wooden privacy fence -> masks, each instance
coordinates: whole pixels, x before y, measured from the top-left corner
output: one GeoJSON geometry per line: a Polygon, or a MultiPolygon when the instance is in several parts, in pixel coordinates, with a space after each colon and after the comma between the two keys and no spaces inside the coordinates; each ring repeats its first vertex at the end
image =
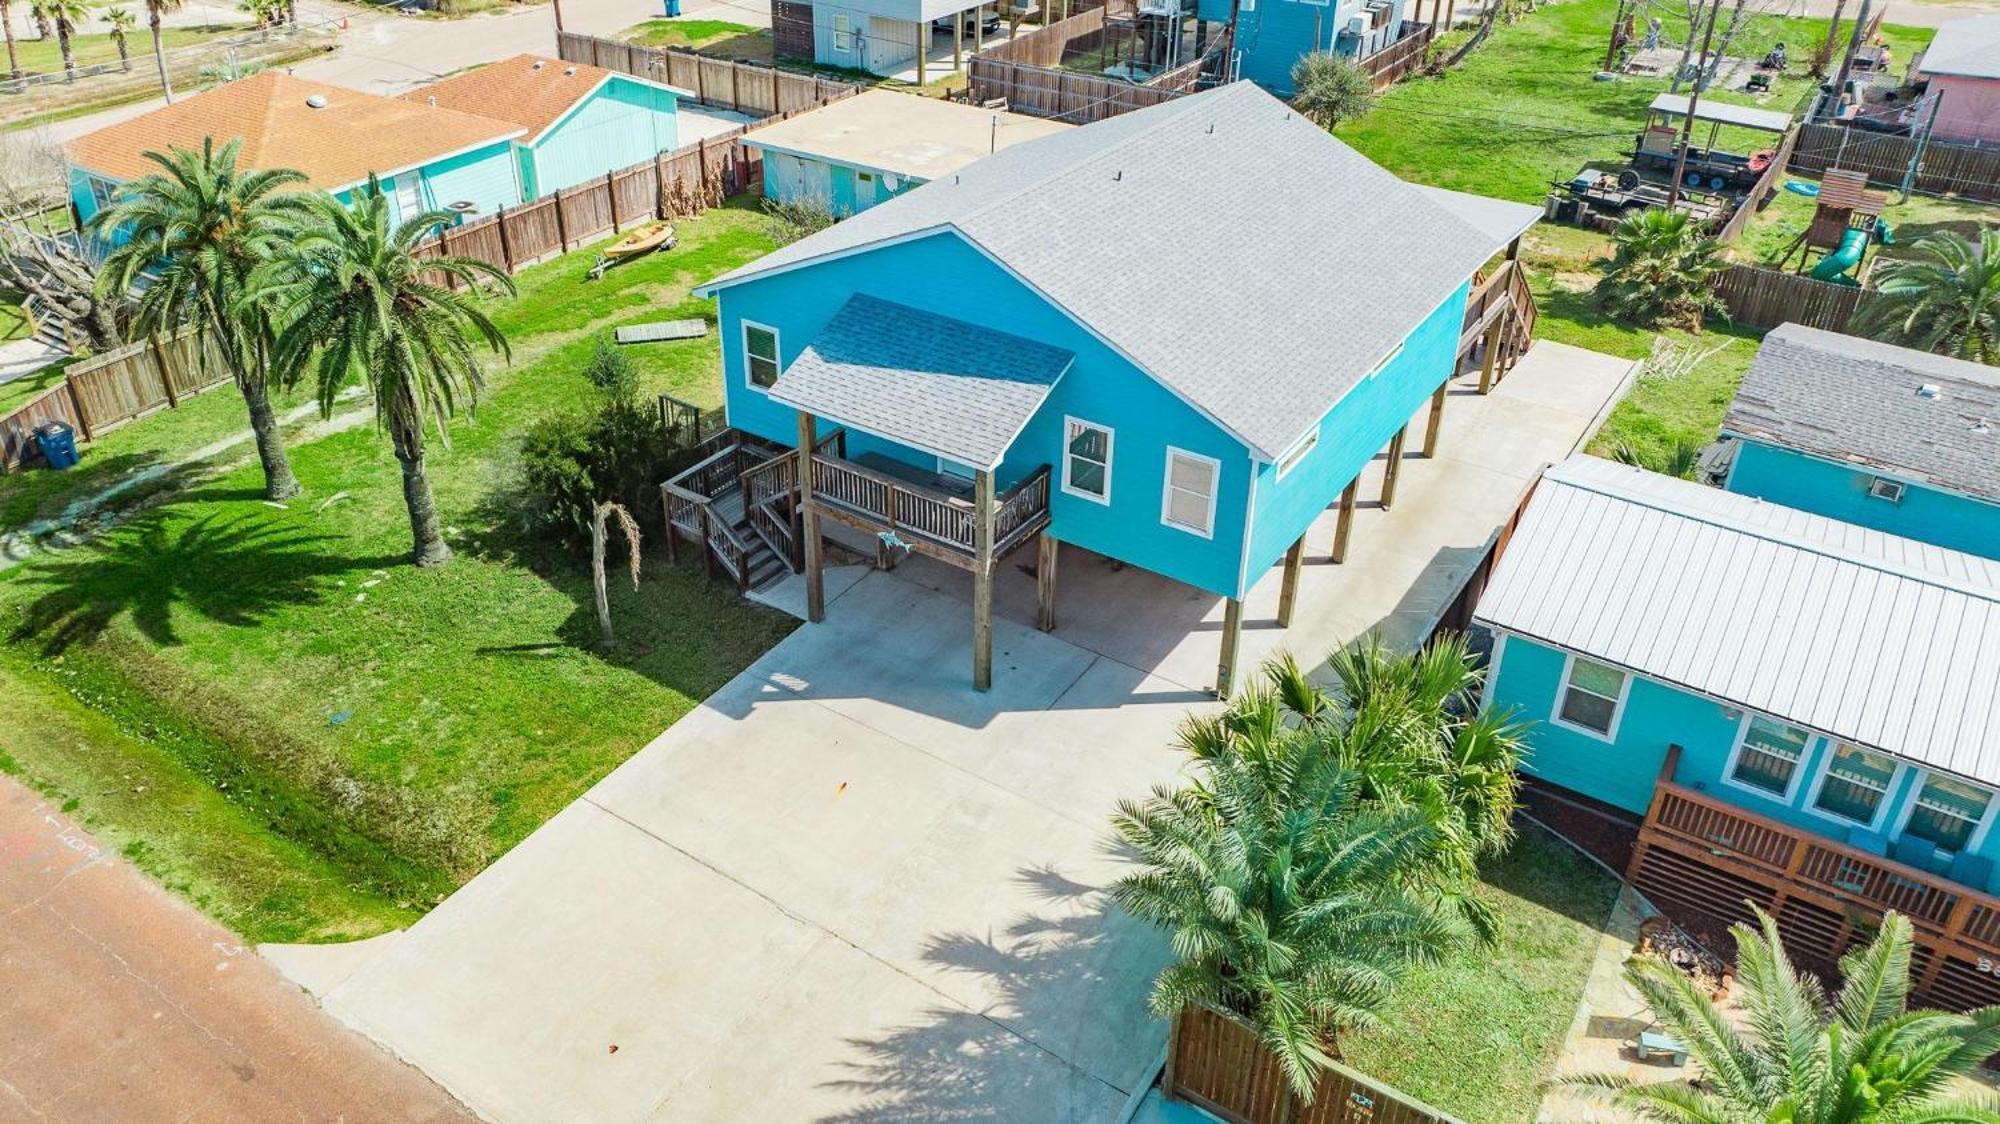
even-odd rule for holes
{"type": "Polygon", "coordinates": [[[1733,265],[1719,276],[1715,287],[1736,324],[1767,330],[1789,321],[1833,332],[1845,332],[1856,313],[1877,295],[1870,289],[1815,280],[1807,276],[1740,263],[1733,265]]]}
{"type": "Polygon", "coordinates": [[[1043,68],[1057,67],[1069,56],[1098,50],[1104,39],[1106,9],[1102,6],[1080,12],[1004,43],[989,48],[976,57],[1043,68]]]}
{"type": "Polygon", "coordinates": [[[969,87],[973,103],[1004,99],[1010,111],[1057,119],[1076,125],[1094,122],[1169,101],[1193,90],[1198,81],[1204,61],[1199,59],[1167,72],[1142,85],[1050,67],[1032,66],[976,55],[968,61],[969,87]]]}
{"type": "Polygon", "coordinates": [[[563,31],[558,36],[558,53],[564,61],[585,63],[661,82],[692,93],[698,102],[763,118],[812,108],[859,90],[855,85],[752,63],[708,57],[684,50],[662,49],[563,31]]]}
{"type": "Polygon", "coordinates": [[[1424,65],[1435,34],[1434,24],[1404,21],[1401,28],[1401,38],[1381,51],[1361,61],[1361,67],[1371,75],[1374,92],[1381,92],[1424,65]]]}
{"type": "Polygon", "coordinates": [[[185,331],[165,341],[134,343],[77,361],[66,369],[64,380],[0,419],[0,470],[10,471],[37,455],[33,429],[53,420],[72,426],[81,440],[91,440],[159,410],[176,407],[185,399],[230,381],[231,377],[211,342],[205,348],[194,332],[185,331]]]}
{"type": "Polygon", "coordinates": [[[1301,1101],[1293,1092],[1278,1060],[1264,1048],[1252,1029],[1231,1016],[1201,1007],[1183,1011],[1175,1020],[1162,1087],[1167,1096],[1189,1102],[1232,1124],[1459,1124],[1463,1122],[1338,1064],[1321,1073],[1312,1102],[1301,1101]]]}
{"type": "MultiPolygon", "coordinates": [[[[1872,134],[1843,125],[1822,123],[1802,125],[1788,165],[1792,171],[1815,175],[1833,167],[1865,172],[1873,183],[1884,186],[1901,186],[1919,144],[1913,137],[1872,134]]],[[[1979,200],[2000,201],[2000,147],[1982,147],[1931,140],[1923,149],[1921,161],[1912,185],[1917,190],[1935,193],[1955,193],[1979,200]]]]}

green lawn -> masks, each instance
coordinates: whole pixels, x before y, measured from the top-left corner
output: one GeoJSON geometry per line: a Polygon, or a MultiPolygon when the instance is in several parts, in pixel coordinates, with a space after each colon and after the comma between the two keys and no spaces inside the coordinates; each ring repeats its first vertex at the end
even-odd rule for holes
{"type": "Polygon", "coordinates": [[[1617,882],[1600,867],[1540,829],[1529,826],[1508,854],[1486,865],[1481,894],[1499,910],[1505,928],[1497,949],[1465,952],[1439,967],[1416,972],[1401,988],[1381,1026],[1343,1041],[1344,1060],[1355,1068],[1472,1124],[1515,1124],[1533,1119],[1541,1090],[1575,1014],[1602,929],[1617,893],[1617,882]]]}
{"type": "Polygon", "coordinates": [[[724,20],[689,18],[648,20],[625,30],[620,36],[626,40],[648,46],[692,49],[714,57],[770,63],[773,56],[771,31],[724,20]]]}
{"type": "MultiPolygon", "coordinates": [[[[3,743],[5,766],[78,805],[73,813],[244,935],[258,940],[337,939],[377,932],[435,901],[563,806],[790,630],[792,622],[651,553],[640,591],[614,583],[612,599],[622,643],[608,654],[597,649],[588,578],[576,558],[548,558],[518,537],[505,493],[513,436],[527,421],[590,393],[579,372],[596,332],[624,323],[714,314],[689,288],[769,249],[759,212],[740,203],[681,223],[681,247],[619,268],[597,283],[584,280],[590,249],[527,271],[519,300],[496,303],[495,317],[514,342],[514,364],[493,370],[476,414],[454,424],[451,449],[434,447],[431,472],[457,561],[434,573],[412,569],[397,467],[380,432],[367,423],[293,444],[293,463],[309,494],[281,508],[262,503],[254,461],[205,477],[83,548],[38,557],[0,577],[0,615],[11,635],[0,670],[46,698],[67,736],[44,739],[18,732],[3,743]],[[76,752],[75,744],[146,743],[147,753],[76,752]],[[177,816],[133,797],[137,791],[175,795],[177,816]]],[[[129,456],[171,459],[214,429],[242,429],[242,402],[226,388],[128,427],[135,438],[213,408],[215,415],[141,451],[89,446],[84,463],[129,456]]],[[[633,350],[651,386],[714,404],[718,346],[713,338],[633,350]]]]}
{"type": "MultiPolygon", "coordinates": [[[[1893,230],[1894,243],[1871,250],[1871,256],[1884,260],[1910,257],[1915,243],[1927,234],[1949,231],[1976,240],[1981,225],[2000,226],[2000,206],[1956,199],[1914,195],[1903,201],[1899,192],[1889,191],[1890,204],[1881,215],[1893,230]]],[[[1812,198],[1781,189],[1731,250],[1740,261],[1774,263],[1808,227],[1817,206],[1812,198]]],[[[1803,182],[1818,182],[1815,176],[1793,176],[1803,182]]],[[[1792,268],[1799,264],[1794,256],[1792,268]]]]}
{"type": "MultiPolygon", "coordinates": [[[[57,73],[63,69],[59,42],[52,36],[45,40],[32,38],[31,25],[23,15],[23,34],[15,41],[20,68],[29,73],[57,73]]],[[[250,30],[243,27],[204,26],[164,29],[163,38],[167,50],[206,44],[222,38],[245,35],[250,30]]],[[[117,61],[117,45],[109,34],[84,34],[71,36],[71,46],[77,67],[117,61]]],[[[132,67],[152,69],[150,34],[143,26],[128,34],[128,49],[132,67]]],[[[136,11],[143,22],[144,14],[141,6],[136,11]]]]}

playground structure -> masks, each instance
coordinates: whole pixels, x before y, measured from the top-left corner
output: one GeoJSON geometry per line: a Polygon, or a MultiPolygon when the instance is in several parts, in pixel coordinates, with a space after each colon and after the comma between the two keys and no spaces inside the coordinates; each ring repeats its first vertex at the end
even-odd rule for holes
{"type": "MultiPolygon", "coordinates": [[[[1887,203],[1886,193],[1868,190],[1866,173],[1831,168],[1824,173],[1816,194],[1817,205],[1811,223],[1786,249],[1778,262],[1780,268],[1789,268],[1795,255],[1798,269],[1816,280],[1851,286],[1861,286],[1873,261],[1868,251],[1871,244],[1893,245],[1893,229],[1880,215],[1887,203]]],[[[1810,185],[1792,181],[1786,188],[1807,195],[1810,185]]]]}

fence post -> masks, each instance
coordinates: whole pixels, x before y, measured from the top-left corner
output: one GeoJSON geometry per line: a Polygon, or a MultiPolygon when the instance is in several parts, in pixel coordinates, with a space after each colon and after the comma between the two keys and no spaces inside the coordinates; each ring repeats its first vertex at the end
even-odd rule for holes
{"type": "Polygon", "coordinates": [[[161,345],[158,333],[148,333],[148,341],[169,407],[177,409],[179,405],[178,397],[174,388],[172,370],[165,351],[161,345]]]}
{"type": "Polygon", "coordinates": [[[732,61],[730,69],[731,79],[731,105],[732,111],[740,112],[740,101],[739,80],[741,64],[732,61]]]}
{"type": "Polygon", "coordinates": [[[612,222],[612,233],[620,233],[620,222],[615,182],[615,171],[608,171],[605,176],[605,185],[607,193],[609,211],[612,222]]]}
{"type": "Polygon", "coordinates": [[[705,79],[705,68],[700,63],[698,56],[695,64],[697,101],[708,104],[705,79]]]}
{"type": "Polygon", "coordinates": [[[503,269],[510,275],[516,270],[512,252],[511,241],[508,234],[507,223],[508,214],[507,209],[503,206],[496,215],[496,226],[502,254],[503,269]]]}
{"type": "Polygon", "coordinates": [[[569,245],[563,210],[563,193],[559,188],[552,196],[555,219],[558,234],[559,252],[567,252],[569,245]]]}
{"type": "Polygon", "coordinates": [[[77,391],[74,383],[65,376],[64,385],[69,394],[78,425],[85,441],[94,441],[94,429],[87,415],[81,398],[77,391]]]}

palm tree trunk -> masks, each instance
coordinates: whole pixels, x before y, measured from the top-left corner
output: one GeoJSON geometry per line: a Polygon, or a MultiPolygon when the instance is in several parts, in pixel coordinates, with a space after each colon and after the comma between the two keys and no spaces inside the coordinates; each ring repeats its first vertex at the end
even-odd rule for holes
{"type": "Polygon", "coordinates": [[[443,536],[430,483],[427,475],[420,420],[414,417],[417,409],[413,401],[405,404],[391,424],[395,455],[401,467],[405,500],[409,515],[413,540],[413,563],[420,568],[437,567],[449,562],[453,555],[443,536]]]}
{"type": "Polygon", "coordinates": [[[11,20],[11,3],[7,0],[0,0],[0,30],[4,30],[5,43],[10,74],[11,78],[17,80],[23,76],[18,62],[17,47],[11,20]]]}
{"type": "Polygon", "coordinates": [[[268,396],[268,388],[261,379],[240,379],[239,384],[247,405],[258,454],[265,475],[265,497],[271,500],[286,500],[301,494],[303,490],[292,470],[277,419],[268,396]]]}
{"type": "Polygon", "coordinates": [[[148,4],[149,22],[152,38],[153,52],[165,101],[171,105],[174,98],[163,50],[162,25],[161,10],[156,6],[148,4]]]}
{"type": "Polygon", "coordinates": [[[120,31],[115,38],[122,72],[127,72],[131,71],[127,42],[124,34],[120,31]]]}
{"type": "Polygon", "coordinates": [[[66,82],[74,82],[76,69],[70,36],[71,28],[67,15],[58,12],[55,19],[55,28],[58,38],[66,82]]]}

